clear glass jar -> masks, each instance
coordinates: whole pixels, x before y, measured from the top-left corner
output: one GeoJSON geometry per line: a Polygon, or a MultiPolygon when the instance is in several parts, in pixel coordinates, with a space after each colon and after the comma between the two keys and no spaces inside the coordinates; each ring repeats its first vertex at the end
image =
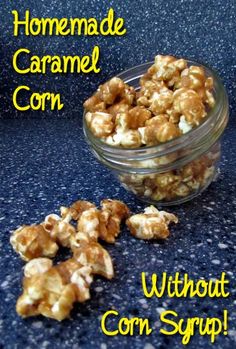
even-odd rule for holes
{"type": "MultiPolygon", "coordinates": [[[[187,201],[195,197],[205,190],[215,177],[218,171],[218,165],[220,157],[220,138],[226,126],[228,119],[228,99],[225,89],[220,80],[219,76],[213,70],[206,66],[193,61],[188,61],[188,65],[197,65],[203,67],[207,76],[213,77],[214,81],[214,86],[213,93],[216,101],[215,105],[208,113],[208,115],[203,123],[180,137],[165,143],[152,146],[146,146],[139,148],[132,149],[110,146],[94,136],[88,128],[84,117],[84,133],[87,141],[90,146],[93,153],[100,162],[112,170],[115,175],[117,176],[123,187],[137,195],[140,199],[146,202],[166,206],[177,204],[187,201]]],[[[139,79],[154,62],[143,64],[128,70],[118,75],[122,79],[137,90],[139,87],[139,79]]]]}

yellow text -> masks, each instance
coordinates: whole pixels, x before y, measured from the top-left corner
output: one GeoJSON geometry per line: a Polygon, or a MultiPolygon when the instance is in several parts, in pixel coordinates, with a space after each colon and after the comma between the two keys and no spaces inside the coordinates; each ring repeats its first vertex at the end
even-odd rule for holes
{"type": "Polygon", "coordinates": [[[137,329],[139,335],[144,335],[142,334],[149,335],[152,331],[152,330],[149,325],[149,320],[145,318],[146,319],[136,317],[130,318],[123,317],[123,318],[118,319],[116,318],[120,315],[117,311],[113,310],[109,310],[102,316],[101,323],[101,328],[104,334],[108,336],[115,336],[119,334],[124,335],[122,336],[128,335],[133,336],[136,328],[136,331],[137,329]],[[113,319],[114,321],[114,316],[116,322],[115,329],[111,330],[112,329],[108,329],[107,321],[113,319]]]}
{"type": "MultiPolygon", "coordinates": [[[[61,101],[60,94],[56,94],[48,92],[42,93],[32,93],[28,99],[28,102],[24,103],[24,106],[22,102],[23,96],[19,94],[26,92],[30,92],[30,88],[27,86],[22,85],[16,88],[13,94],[13,104],[16,109],[20,111],[26,111],[30,109],[35,110],[40,110],[44,111],[46,108],[46,104],[50,104],[50,109],[53,110],[55,109],[60,110],[62,109],[64,105],[61,101]]],[[[24,99],[25,99],[25,95],[24,94],[24,99]]]]}
{"type": "Polygon", "coordinates": [[[184,297],[194,297],[196,296],[202,298],[208,296],[211,298],[216,297],[221,297],[226,298],[231,294],[224,289],[229,283],[228,279],[227,281],[225,272],[222,272],[220,279],[214,280],[205,280],[201,279],[195,282],[196,281],[189,279],[188,273],[185,273],[183,279],[181,279],[179,273],[177,272],[174,277],[168,276],[165,271],[159,281],[157,274],[152,274],[151,282],[151,286],[150,290],[148,290],[145,272],[142,272],[142,284],[144,295],[148,298],[155,296],[161,298],[165,293],[171,298],[175,297],[179,298],[184,297]],[[158,281],[160,285],[158,286],[158,281]]]}
{"type": "Polygon", "coordinates": [[[35,74],[45,74],[49,71],[54,74],[57,73],[84,73],[86,74],[91,72],[98,73],[100,72],[100,68],[97,67],[100,51],[98,46],[94,46],[91,56],[87,55],[82,57],[76,56],[54,56],[46,55],[41,58],[35,55],[30,56],[31,51],[26,48],[21,48],[16,51],[13,56],[13,67],[16,72],[20,74],[26,74],[30,73],[35,74]],[[28,58],[28,67],[20,68],[20,59],[25,57],[28,58]]]}
{"type": "Polygon", "coordinates": [[[70,36],[78,35],[78,36],[82,35],[95,36],[99,35],[108,36],[108,35],[113,36],[123,36],[126,32],[126,28],[124,28],[124,18],[115,18],[115,13],[113,8],[110,8],[107,14],[100,22],[95,18],[69,18],[60,18],[62,19],[54,18],[31,18],[29,10],[26,9],[24,19],[20,20],[19,17],[18,11],[14,10],[12,12],[14,19],[14,27],[13,32],[14,36],[19,36],[19,28],[24,29],[23,33],[27,36],[31,35],[33,36],[44,35],[42,36],[51,35],[49,36],[56,35],[65,36],[72,35],[70,36]]]}
{"type": "Polygon", "coordinates": [[[224,335],[227,335],[228,321],[228,317],[227,310],[224,310],[224,319],[222,320],[218,318],[205,318],[195,317],[186,319],[186,320],[182,318],[178,318],[178,314],[174,311],[168,310],[161,313],[160,318],[161,322],[171,327],[172,328],[167,330],[165,329],[160,329],[160,333],[167,335],[174,335],[178,333],[182,336],[182,344],[187,345],[192,337],[197,329],[199,333],[202,336],[206,335],[210,336],[210,342],[214,344],[216,336],[223,332],[224,335]],[[176,318],[176,321],[169,318],[169,316],[176,318]]]}

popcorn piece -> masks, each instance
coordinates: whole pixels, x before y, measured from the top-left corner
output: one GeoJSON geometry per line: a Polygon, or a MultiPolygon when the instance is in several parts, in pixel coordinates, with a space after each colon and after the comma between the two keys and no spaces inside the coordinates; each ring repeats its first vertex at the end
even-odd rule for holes
{"type": "Polygon", "coordinates": [[[130,129],[136,130],[137,129],[144,126],[146,121],[151,118],[151,112],[146,109],[145,108],[140,106],[137,106],[133,108],[129,110],[130,111],[126,114],[127,116],[127,127],[130,129]]]}
{"type": "Polygon", "coordinates": [[[94,204],[89,202],[90,201],[79,200],[75,202],[68,208],[63,206],[60,209],[61,214],[62,218],[66,218],[66,216],[70,215],[72,218],[73,219],[77,221],[80,217],[83,212],[91,208],[95,208],[95,206],[94,204]]]}
{"type": "Polygon", "coordinates": [[[100,138],[109,136],[113,131],[115,126],[113,120],[113,116],[110,114],[103,112],[93,112],[95,113],[88,112],[85,116],[86,121],[90,129],[95,136],[100,138]]]}
{"type": "Polygon", "coordinates": [[[172,222],[177,223],[178,219],[175,215],[168,213],[164,211],[158,211],[154,206],[150,206],[144,210],[144,213],[134,215],[129,218],[126,222],[131,232],[131,234],[140,239],[165,239],[169,236],[170,232],[169,233],[168,225],[172,222]]]}
{"type": "Polygon", "coordinates": [[[101,202],[102,209],[100,213],[100,228],[99,237],[109,243],[113,243],[115,242],[115,238],[119,235],[120,231],[120,225],[122,220],[127,218],[129,215],[129,210],[127,206],[122,202],[117,200],[113,200],[107,199],[101,202]]]}
{"type": "Polygon", "coordinates": [[[168,199],[170,199],[168,191],[167,191],[164,189],[156,188],[152,193],[151,198],[157,201],[161,201],[164,200],[168,201],[168,199]]]}
{"type": "Polygon", "coordinates": [[[41,314],[47,317],[53,318],[60,321],[69,316],[69,315],[75,301],[83,302],[90,298],[89,287],[93,279],[92,274],[92,268],[88,266],[83,266],[73,258],[72,258],[53,267],[50,264],[48,260],[40,258],[30,261],[25,268],[25,277],[23,283],[23,293],[18,299],[16,307],[17,313],[23,317],[33,316],[41,314]]]}
{"type": "Polygon", "coordinates": [[[39,257],[31,260],[25,265],[24,269],[24,273],[25,277],[31,277],[37,274],[42,274],[49,270],[52,266],[53,264],[51,259],[39,257]]]}
{"type": "Polygon", "coordinates": [[[155,182],[158,188],[162,188],[168,191],[172,189],[173,188],[173,184],[177,185],[181,182],[181,178],[180,176],[173,173],[173,171],[167,171],[169,172],[161,173],[156,175],[155,182]]]}
{"type": "Polygon", "coordinates": [[[89,237],[89,239],[93,240],[97,240],[99,235],[100,229],[100,211],[96,208],[90,208],[82,213],[79,220],[78,219],[77,227],[77,231],[83,233],[89,237]]]}
{"type": "Polygon", "coordinates": [[[75,260],[83,266],[88,266],[92,268],[92,273],[101,275],[106,278],[109,279],[113,278],[114,274],[113,265],[112,260],[108,252],[98,243],[94,241],[91,241],[88,243],[81,241],[80,246],[74,249],[74,256],[75,260]]]}
{"type": "Polygon", "coordinates": [[[118,235],[120,231],[120,224],[123,219],[127,218],[129,214],[129,210],[127,206],[122,202],[117,200],[107,200],[102,200],[101,204],[102,208],[101,211],[95,208],[92,208],[83,212],[78,222],[77,227],[78,232],[75,236],[71,241],[71,247],[73,248],[80,247],[81,243],[85,243],[96,242],[99,237],[104,240],[111,243],[115,242],[115,239],[118,235]]]}
{"type": "MultiPolygon", "coordinates": [[[[155,93],[160,93],[167,90],[168,89],[164,81],[158,81],[146,80],[141,84],[141,88],[137,97],[138,97],[137,101],[138,105],[140,102],[142,105],[142,99],[140,98],[145,97],[149,101],[148,105],[150,106],[150,100],[155,93]]],[[[140,83],[142,79],[143,78],[141,78],[140,83]]]]}
{"type": "Polygon", "coordinates": [[[156,72],[156,68],[154,64],[150,66],[147,71],[140,79],[140,86],[142,87],[147,83],[151,81],[153,77],[156,72]]]}
{"type": "MultiPolygon", "coordinates": [[[[173,110],[173,106],[170,106],[172,107],[168,109],[167,108],[166,113],[169,119],[168,121],[173,122],[171,123],[178,124],[179,124],[181,115],[179,114],[181,113],[177,112],[174,108],[173,110]]],[[[178,126],[180,125],[176,125],[178,126]]]]}
{"type": "Polygon", "coordinates": [[[70,213],[69,213],[63,218],[62,218],[55,214],[51,214],[47,216],[46,216],[45,220],[43,224],[46,231],[50,234],[51,238],[60,244],[65,247],[69,247],[70,245],[70,241],[71,237],[75,235],[76,231],[74,227],[74,226],[69,223],[71,221],[72,217],[70,213]]]}
{"type": "Polygon", "coordinates": [[[181,74],[181,79],[179,88],[180,87],[182,87],[195,90],[196,91],[197,91],[205,86],[205,79],[206,81],[204,69],[198,66],[191,66],[188,68],[183,70],[181,74]]]}
{"type": "Polygon", "coordinates": [[[168,86],[172,86],[179,80],[181,71],[186,68],[187,64],[187,62],[183,59],[175,59],[177,58],[171,56],[167,56],[157,55],[155,58],[155,62],[154,66],[156,71],[155,78],[158,80],[162,80],[167,82],[168,86]]]}
{"type": "Polygon", "coordinates": [[[189,187],[186,184],[182,183],[181,184],[177,186],[175,190],[173,191],[176,195],[177,196],[181,197],[185,197],[189,195],[190,191],[189,187]]]}
{"type": "Polygon", "coordinates": [[[78,269],[71,275],[71,279],[70,280],[72,284],[76,285],[76,297],[77,301],[82,302],[86,301],[86,300],[90,299],[90,292],[89,288],[92,282],[93,282],[92,269],[90,266],[85,266],[78,269]]]}
{"type": "Polygon", "coordinates": [[[113,146],[120,146],[126,148],[136,148],[140,147],[142,143],[141,140],[141,136],[138,130],[125,130],[122,128],[117,128],[116,133],[111,136],[110,136],[105,139],[105,142],[113,146]]]}
{"type": "Polygon", "coordinates": [[[156,131],[156,139],[161,143],[163,143],[171,140],[179,136],[180,135],[180,131],[179,130],[175,124],[169,121],[170,122],[163,123],[156,131]]]}
{"type": "Polygon", "coordinates": [[[101,100],[99,95],[100,94],[96,93],[94,95],[89,98],[85,101],[83,107],[84,105],[85,110],[89,112],[97,112],[97,111],[101,112],[105,112],[106,108],[106,106],[105,102],[101,100]]]}
{"type": "Polygon", "coordinates": [[[57,269],[52,267],[46,272],[42,274],[37,274],[31,277],[24,278],[23,283],[23,293],[17,301],[16,310],[19,315],[23,317],[34,316],[40,314],[60,321],[69,316],[72,306],[76,299],[74,284],[66,284],[63,282],[63,278],[60,274],[57,269]]]}
{"type": "Polygon", "coordinates": [[[163,81],[148,81],[144,83],[144,84],[141,88],[139,95],[139,97],[137,101],[138,105],[142,105],[149,108],[155,115],[166,112],[167,109],[171,107],[173,100],[173,91],[172,91],[168,88],[167,87],[163,81]]]}
{"type": "Polygon", "coordinates": [[[101,206],[103,211],[104,210],[109,211],[112,216],[116,216],[120,218],[121,220],[126,218],[129,216],[130,212],[126,204],[125,205],[122,201],[109,199],[105,199],[101,201],[101,206]]]}
{"type": "Polygon", "coordinates": [[[123,95],[121,94],[125,94],[125,90],[126,86],[125,84],[120,78],[114,77],[112,79],[100,86],[99,86],[98,90],[98,94],[101,100],[105,102],[107,104],[112,105],[117,97],[123,95]]]}
{"type": "Polygon", "coordinates": [[[167,123],[168,121],[168,116],[165,114],[161,114],[159,115],[154,117],[147,121],[144,128],[140,129],[139,127],[139,131],[142,136],[142,140],[143,144],[152,145],[157,144],[158,142],[158,140],[156,136],[157,135],[157,131],[162,125],[167,123]]]}
{"type": "Polygon", "coordinates": [[[144,126],[146,121],[151,118],[151,112],[141,106],[137,106],[124,113],[119,113],[116,118],[116,123],[118,127],[125,131],[128,130],[136,130],[140,127],[144,126]]]}
{"type": "Polygon", "coordinates": [[[123,105],[129,106],[133,105],[136,95],[134,88],[124,83],[120,78],[115,77],[110,80],[102,85],[100,85],[98,89],[94,95],[85,101],[84,106],[85,110],[92,113],[97,112],[105,112],[106,110],[113,115],[119,112],[111,105],[116,105],[118,109],[123,105]]]}
{"type": "Polygon", "coordinates": [[[208,104],[211,108],[214,106],[215,102],[213,95],[211,91],[213,88],[213,79],[210,77],[206,78],[205,73],[203,68],[198,66],[190,66],[190,67],[182,71],[181,76],[181,80],[179,86],[180,87],[182,87],[195,90],[199,95],[204,102],[208,104]]]}
{"type": "Polygon", "coordinates": [[[151,104],[150,105],[150,110],[156,115],[163,113],[165,113],[169,107],[170,108],[172,106],[173,98],[173,92],[167,88],[160,90],[160,93],[156,92],[154,92],[150,99],[151,104]]]}
{"type": "Polygon", "coordinates": [[[185,116],[185,119],[188,124],[197,126],[206,115],[205,107],[204,106],[201,99],[198,94],[194,90],[183,88],[182,88],[175,91],[173,96],[174,98],[173,107],[176,112],[185,116]]]}
{"type": "Polygon", "coordinates": [[[145,129],[142,132],[142,140],[145,144],[152,145],[168,141],[179,136],[180,133],[177,127],[173,122],[169,121],[168,120],[168,116],[165,114],[160,114],[147,121],[145,129]]]}
{"type": "Polygon", "coordinates": [[[136,97],[136,93],[134,87],[130,86],[127,84],[125,84],[125,88],[123,92],[121,93],[120,98],[122,100],[123,100],[130,106],[134,104],[136,97]]]}
{"type": "Polygon", "coordinates": [[[114,117],[116,117],[118,113],[119,114],[128,112],[131,107],[126,101],[127,100],[122,99],[122,100],[110,106],[106,111],[114,117]]]}
{"type": "Polygon", "coordinates": [[[179,128],[183,134],[187,133],[188,132],[192,129],[192,126],[186,122],[185,117],[183,114],[180,118],[180,120],[179,125],[178,123],[179,128]]]}
{"type": "Polygon", "coordinates": [[[10,242],[16,252],[18,252],[23,260],[28,261],[34,258],[45,256],[51,258],[55,256],[58,249],[58,245],[53,240],[43,226],[44,225],[37,225],[27,226],[25,225],[17,229],[12,235],[10,239],[10,242]]]}
{"type": "Polygon", "coordinates": [[[83,302],[89,299],[90,299],[90,293],[89,288],[93,280],[92,271],[92,270],[91,266],[87,266],[87,265],[84,266],[80,263],[73,257],[55,266],[55,267],[63,278],[63,281],[67,284],[71,284],[71,282],[74,286],[75,293],[76,297],[76,301],[81,302],[83,302]]]}
{"type": "Polygon", "coordinates": [[[81,232],[77,232],[75,236],[71,237],[70,243],[70,247],[72,250],[72,251],[80,246],[82,242],[86,242],[88,244],[92,241],[97,241],[97,237],[86,234],[88,233],[81,232]]]}

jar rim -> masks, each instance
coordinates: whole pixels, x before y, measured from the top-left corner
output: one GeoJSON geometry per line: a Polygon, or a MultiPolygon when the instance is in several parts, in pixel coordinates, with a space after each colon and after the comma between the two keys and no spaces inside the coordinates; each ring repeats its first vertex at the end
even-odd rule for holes
{"type": "MultiPolygon", "coordinates": [[[[210,109],[204,121],[198,126],[181,136],[161,144],[154,145],[135,148],[128,148],[113,146],[106,143],[93,135],[87,126],[85,118],[86,110],[83,115],[84,134],[96,149],[98,149],[112,157],[125,157],[129,159],[144,159],[158,156],[162,156],[176,151],[187,146],[188,145],[193,142],[200,142],[204,137],[209,136],[209,130],[211,130],[219,127],[222,122],[222,111],[227,110],[228,108],[228,99],[226,91],[217,72],[204,63],[186,59],[188,65],[195,65],[202,66],[206,72],[208,76],[213,77],[214,83],[214,91],[215,103],[214,107],[210,109]]],[[[134,79],[140,78],[144,73],[154,62],[147,62],[128,69],[120,73],[116,76],[124,80],[125,83],[128,83],[134,79]]],[[[224,125],[219,135],[218,131],[218,139],[226,126],[227,116],[224,125]]]]}

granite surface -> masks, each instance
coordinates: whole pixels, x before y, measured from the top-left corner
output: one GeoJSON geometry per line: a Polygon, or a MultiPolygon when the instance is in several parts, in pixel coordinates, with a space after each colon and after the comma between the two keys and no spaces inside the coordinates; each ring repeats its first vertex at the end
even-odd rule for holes
{"type": "MultiPolygon", "coordinates": [[[[236,25],[234,0],[128,1],[63,1],[3,0],[1,4],[0,61],[0,162],[0,233],[0,348],[9,349],[52,348],[69,349],[112,348],[178,349],[182,347],[180,336],[164,336],[159,333],[160,326],[159,315],[163,309],[175,310],[182,317],[204,316],[220,317],[223,309],[228,309],[229,315],[228,336],[220,335],[212,346],[207,337],[194,336],[188,347],[193,349],[198,348],[232,349],[236,347],[235,273],[236,267],[235,251],[236,247],[236,177],[235,154],[236,147],[235,126],[235,81],[236,25]],[[106,246],[114,259],[116,276],[111,282],[97,277],[92,285],[92,299],[84,304],[75,306],[70,319],[61,323],[40,317],[21,320],[15,312],[15,302],[21,292],[22,268],[24,264],[14,252],[9,243],[10,232],[23,223],[28,224],[39,222],[50,212],[57,213],[60,206],[69,204],[79,198],[93,201],[98,205],[101,199],[108,197],[124,200],[134,213],[142,210],[145,206],[122,188],[110,172],[94,159],[85,142],[82,130],[82,102],[99,84],[120,71],[152,59],[157,52],[183,56],[205,62],[216,69],[222,78],[229,94],[231,115],[229,124],[223,139],[223,152],[220,177],[202,195],[191,202],[170,209],[179,216],[180,223],[172,228],[170,237],[165,243],[140,241],[131,237],[125,227],[115,246],[106,246]],[[110,6],[115,8],[117,15],[126,18],[127,35],[120,38],[60,38],[12,36],[12,9],[18,9],[22,15],[25,9],[30,9],[33,16],[77,17],[82,16],[102,18],[110,6]],[[11,70],[11,56],[18,47],[28,47],[34,54],[76,54],[89,52],[95,44],[99,44],[102,51],[100,64],[102,71],[100,75],[33,76],[20,76],[11,70]],[[196,280],[200,278],[218,278],[223,270],[230,280],[231,297],[224,299],[178,299],[174,298],[146,299],[143,294],[140,275],[142,271],[160,274],[165,271],[172,275],[176,272],[187,273],[196,280]],[[38,112],[20,113],[13,109],[11,98],[13,90],[20,84],[28,84],[34,91],[52,90],[61,92],[66,106],[59,112],[38,112]],[[110,308],[116,309],[120,315],[128,317],[137,316],[149,318],[154,332],[149,336],[125,336],[107,337],[101,332],[100,321],[102,314],[110,308]]],[[[64,250],[58,258],[67,258],[64,250]]],[[[109,324],[114,328],[116,320],[109,324]]]]}
{"type": "MultiPolygon", "coordinates": [[[[220,335],[213,348],[233,349],[236,345],[235,276],[236,262],[235,258],[236,238],[235,214],[236,210],[236,177],[235,156],[236,138],[232,129],[227,130],[223,143],[223,154],[220,177],[202,195],[191,202],[170,209],[179,216],[180,223],[171,229],[172,233],[169,239],[163,243],[139,241],[131,237],[125,228],[114,246],[106,245],[114,260],[116,276],[111,282],[97,277],[92,286],[92,299],[84,304],[76,306],[70,319],[61,323],[40,317],[23,320],[16,315],[15,302],[21,291],[22,269],[24,264],[12,249],[9,243],[10,232],[22,223],[29,224],[42,221],[46,214],[57,212],[60,205],[67,205],[79,198],[93,201],[98,205],[101,199],[108,198],[124,199],[134,213],[143,209],[144,205],[122,188],[109,171],[98,163],[90,153],[83,138],[82,130],[77,120],[66,119],[60,120],[24,120],[1,120],[0,125],[1,182],[0,193],[1,204],[0,227],[1,234],[0,277],[0,325],[1,331],[0,342],[3,349],[20,348],[89,348],[181,348],[179,336],[162,336],[159,332],[160,327],[159,314],[164,308],[177,311],[182,317],[203,316],[216,317],[221,316],[223,308],[228,309],[230,318],[228,336],[220,335]],[[195,298],[190,299],[162,298],[145,299],[141,285],[141,271],[160,274],[165,271],[170,274],[187,272],[191,278],[218,278],[223,270],[230,281],[231,296],[225,299],[195,298]],[[149,318],[154,331],[150,336],[124,336],[108,337],[101,333],[100,320],[104,312],[114,307],[122,316],[139,316],[149,318]]],[[[211,348],[208,338],[195,335],[191,341],[189,348],[211,348]]],[[[109,325],[115,326],[116,320],[109,325]]]]}

